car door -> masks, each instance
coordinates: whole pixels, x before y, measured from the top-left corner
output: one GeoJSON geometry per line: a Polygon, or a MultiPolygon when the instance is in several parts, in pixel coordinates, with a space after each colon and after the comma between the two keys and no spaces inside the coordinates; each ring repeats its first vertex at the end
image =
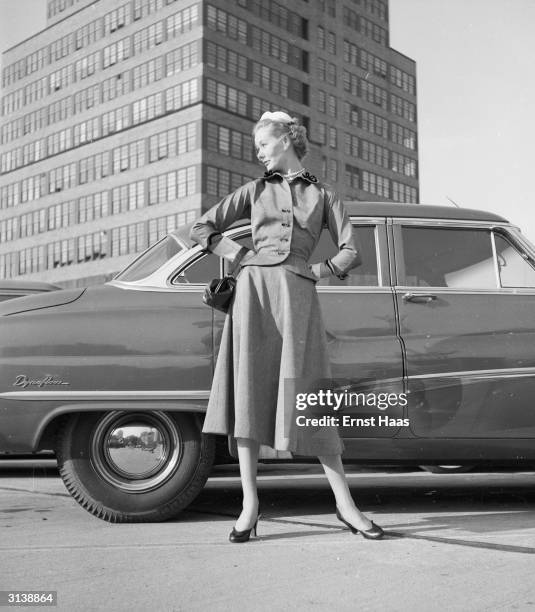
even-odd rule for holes
{"type": "Polygon", "coordinates": [[[535,266],[525,245],[510,227],[474,221],[425,221],[395,219],[392,227],[395,249],[396,298],[401,334],[405,348],[409,398],[408,404],[410,427],[416,436],[440,438],[518,438],[535,436],[535,412],[532,407],[535,385],[535,266]]]}
{"type": "MultiPolygon", "coordinates": [[[[403,365],[401,344],[398,336],[393,294],[391,289],[385,218],[352,218],[355,237],[360,248],[362,263],[351,271],[344,281],[332,276],[320,280],[317,285],[326,329],[331,360],[332,375],[339,390],[347,389],[352,395],[343,404],[345,412],[356,418],[340,428],[346,444],[345,457],[358,456],[358,439],[374,437],[392,437],[400,431],[399,419],[406,416],[403,401],[403,365]]],[[[322,261],[338,252],[328,231],[324,230],[311,261],[322,261]]]]}

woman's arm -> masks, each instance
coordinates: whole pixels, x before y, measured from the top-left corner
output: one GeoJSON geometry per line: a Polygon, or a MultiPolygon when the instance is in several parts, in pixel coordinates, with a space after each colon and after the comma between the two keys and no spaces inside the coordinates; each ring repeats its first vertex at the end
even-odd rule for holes
{"type": "Polygon", "coordinates": [[[334,275],[341,279],[346,278],[348,271],[362,263],[361,255],[360,254],[361,250],[357,243],[357,239],[353,231],[352,225],[346,210],[342,202],[334,190],[329,189],[325,190],[326,221],[329,231],[334,242],[338,247],[338,253],[324,262],[312,265],[312,270],[319,278],[334,275]]]}
{"type": "Polygon", "coordinates": [[[234,221],[245,218],[250,218],[253,183],[251,182],[239,188],[224,198],[210,209],[194,223],[190,231],[190,239],[217,255],[226,259],[232,264],[238,263],[238,259],[242,259],[243,255],[249,250],[231,239],[222,235],[223,231],[229,227],[234,221]]]}

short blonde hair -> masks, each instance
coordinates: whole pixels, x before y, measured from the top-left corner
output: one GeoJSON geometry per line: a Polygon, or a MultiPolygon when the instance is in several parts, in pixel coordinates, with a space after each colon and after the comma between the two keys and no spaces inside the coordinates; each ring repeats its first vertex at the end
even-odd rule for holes
{"type": "Polygon", "coordinates": [[[254,126],[252,132],[254,137],[257,130],[264,127],[272,126],[274,132],[277,136],[288,135],[291,141],[298,159],[301,160],[308,154],[309,149],[309,145],[306,128],[302,125],[296,117],[291,117],[291,122],[274,120],[269,118],[265,118],[258,121],[254,126]]]}

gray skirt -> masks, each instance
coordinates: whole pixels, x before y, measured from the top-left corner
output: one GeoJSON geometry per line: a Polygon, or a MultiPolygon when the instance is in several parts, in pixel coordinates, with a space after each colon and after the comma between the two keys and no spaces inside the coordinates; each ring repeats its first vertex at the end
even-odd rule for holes
{"type": "Polygon", "coordinates": [[[238,276],[233,304],[225,319],[203,431],[209,433],[232,435],[236,438],[248,438],[278,450],[304,456],[340,454],[345,447],[335,426],[299,426],[295,418],[301,414],[296,407],[295,397],[296,391],[311,390],[307,385],[330,378],[331,372],[325,332],[318,296],[314,282],[280,266],[251,266],[243,267],[238,276]]]}

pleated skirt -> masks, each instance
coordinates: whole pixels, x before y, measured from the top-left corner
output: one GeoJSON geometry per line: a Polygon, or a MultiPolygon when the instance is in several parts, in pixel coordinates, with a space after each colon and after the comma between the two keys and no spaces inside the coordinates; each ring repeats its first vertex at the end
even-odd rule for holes
{"type": "Polygon", "coordinates": [[[313,391],[317,382],[330,379],[331,371],[325,330],[315,283],[280,266],[244,266],[239,273],[233,303],[225,319],[203,431],[209,433],[232,435],[236,438],[248,438],[278,450],[304,456],[339,454],[345,449],[336,426],[298,425],[297,416],[307,416],[296,409],[296,392],[313,391]]]}

